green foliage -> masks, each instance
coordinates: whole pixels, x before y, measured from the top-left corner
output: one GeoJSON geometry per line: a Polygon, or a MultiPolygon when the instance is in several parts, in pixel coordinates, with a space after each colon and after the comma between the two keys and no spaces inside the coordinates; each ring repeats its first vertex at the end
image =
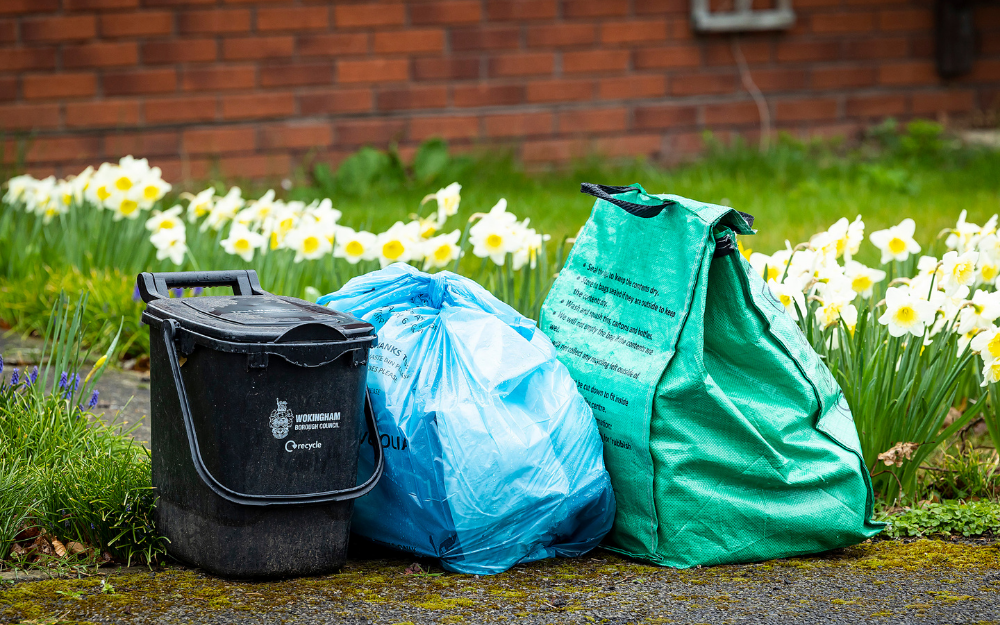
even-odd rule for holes
{"type": "Polygon", "coordinates": [[[389,190],[397,189],[402,185],[406,177],[404,169],[396,151],[380,151],[366,146],[345,160],[338,169],[335,178],[337,190],[344,194],[352,196],[362,196],[370,193],[373,188],[378,187],[389,190]]]}
{"type": "Polygon", "coordinates": [[[432,139],[422,144],[418,149],[413,161],[413,172],[415,180],[421,184],[428,184],[439,180],[450,162],[450,158],[447,144],[441,139],[432,139]]]}
{"type": "Polygon", "coordinates": [[[73,540],[105,550],[125,562],[152,560],[163,552],[163,543],[152,528],[152,512],[155,499],[151,487],[149,452],[126,436],[118,434],[114,424],[105,424],[84,407],[117,345],[113,337],[105,355],[88,372],[83,344],[86,297],[71,307],[63,297],[52,307],[37,382],[28,385],[29,374],[21,375],[18,383],[0,382],[0,487],[0,559],[8,557],[13,537],[26,526],[35,526],[66,541],[73,540]]]}
{"type": "Polygon", "coordinates": [[[880,519],[890,523],[883,534],[889,537],[921,536],[939,534],[971,536],[979,535],[989,532],[1000,535],[1000,504],[984,501],[963,503],[958,501],[949,501],[941,503],[931,503],[880,519]]]}
{"type": "Polygon", "coordinates": [[[924,466],[920,486],[919,499],[957,499],[966,500],[978,498],[1000,501],[1000,460],[995,449],[984,447],[974,447],[970,444],[960,443],[929,459],[928,464],[924,466]]]}

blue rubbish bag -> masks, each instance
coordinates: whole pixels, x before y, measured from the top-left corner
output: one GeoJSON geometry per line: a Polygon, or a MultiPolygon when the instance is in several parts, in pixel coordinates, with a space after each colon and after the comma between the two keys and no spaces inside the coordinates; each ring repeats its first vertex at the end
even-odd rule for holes
{"type": "MultiPolygon", "coordinates": [[[[517,564],[554,556],[576,557],[596,547],[611,527],[616,513],[613,491],[603,461],[602,443],[591,411],[547,337],[534,324],[472,281],[449,272],[430,275],[400,263],[351,280],[339,291],[319,299],[317,303],[358,316],[376,327],[378,341],[369,354],[368,385],[387,457],[384,475],[374,490],[356,501],[352,529],[359,536],[417,555],[438,558],[446,570],[470,574],[496,574],[517,564]]],[[[361,445],[359,475],[369,475],[374,460],[371,445],[361,445]]]]}

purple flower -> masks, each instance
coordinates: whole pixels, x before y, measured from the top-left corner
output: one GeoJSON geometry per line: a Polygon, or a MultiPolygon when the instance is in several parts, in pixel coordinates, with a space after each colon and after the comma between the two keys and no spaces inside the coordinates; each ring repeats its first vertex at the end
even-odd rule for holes
{"type": "Polygon", "coordinates": [[[30,375],[30,384],[34,384],[37,380],[39,371],[37,366],[34,366],[30,375]]]}
{"type": "Polygon", "coordinates": [[[203,287],[194,287],[192,291],[193,296],[200,296],[203,292],[204,291],[203,287]]]}
{"type": "Polygon", "coordinates": [[[141,298],[141,294],[139,289],[138,284],[135,285],[132,297],[133,301],[139,301],[141,298]]]}
{"type": "Polygon", "coordinates": [[[10,381],[11,386],[15,386],[19,383],[20,375],[18,368],[14,368],[10,381]]]}
{"type": "Polygon", "coordinates": [[[182,298],[184,294],[184,289],[180,288],[176,288],[178,289],[172,289],[171,292],[172,292],[174,297],[177,298],[182,298]]]}
{"type": "Polygon", "coordinates": [[[1,354],[0,357],[0,373],[2,373],[4,366],[4,362],[1,354]]]}
{"type": "Polygon", "coordinates": [[[80,381],[80,377],[79,374],[75,374],[74,377],[72,384],[72,388],[71,391],[74,392],[78,390],[79,385],[80,381]]]}
{"type": "Polygon", "coordinates": [[[68,377],[66,372],[62,372],[60,377],[59,388],[63,389],[67,388],[68,384],[68,377]]]}
{"type": "Polygon", "coordinates": [[[98,401],[99,391],[95,389],[93,392],[87,405],[88,409],[93,409],[97,405],[98,401]]]}

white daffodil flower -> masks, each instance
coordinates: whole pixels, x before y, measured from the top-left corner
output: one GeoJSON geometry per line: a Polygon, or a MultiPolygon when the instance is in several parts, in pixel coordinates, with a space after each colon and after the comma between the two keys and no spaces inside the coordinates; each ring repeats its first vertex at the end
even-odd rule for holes
{"type": "Polygon", "coordinates": [[[424,270],[431,268],[444,268],[461,257],[462,251],[457,242],[461,236],[461,231],[457,229],[451,232],[438,235],[423,241],[424,270]]]}
{"type": "Polygon", "coordinates": [[[113,212],[113,221],[119,221],[122,219],[135,219],[139,217],[140,213],[140,208],[138,202],[124,193],[113,193],[104,204],[109,206],[113,212]]]}
{"type": "Polygon", "coordinates": [[[516,215],[506,212],[507,202],[502,197],[492,209],[469,229],[469,240],[473,247],[473,255],[482,258],[489,258],[499,265],[503,265],[507,254],[517,250],[520,243],[513,228],[517,222],[516,215]]]}
{"type": "Polygon", "coordinates": [[[187,192],[181,194],[182,198],[188,200],[187,215],[188,220],[192,223],[207,215],[212,211],[214,204],[215,189],[210,187],[195,195],[187,192]]]}
{"type": "Polygon", "coordinates": [[[868,267],[856,261],[850,260],[846,260],[844,267],[844,274],[846,278],[850,280],[851,289],[856,293],[866,299],[872,298],[874,286],[885,279],[886,273],[880,270],[868,267]]]}
{"type": "Polygon", "coordinates": [[[970,343],[971,350],[980,355],[984,362],[992,362],[1000,359],[1000,329],[991,324],[974,336],[970,343]]]}
{"type": "Polygon", "coordinates": [[[159,261],[168,258],[176,265],[181,265],[188,250],[186,243],[186,234],[182,224],[174,228],[164,228],[156,230],[150,238],[150,241],[157,250],[156,257],[159,261]]]}
{"type": "Polygon", "coordinates": [[[167,193],[173,187],[161,178],[161,171],[159,167],[153,167],[139,181],[135,188],[135,198],[142,209],[149,209],[167,193]]]}
{"type": "Polygon", "coordinates": [[[522,223],[516,224],[515,233],[515,238],[520,241],[520,245],[512,254],[512,267],[515,271],[519,270],[527,264],[531,269],[536,268],[538,255],[541,253],[543,242],[549,239],[549,235],[544,235],[539,233],[534,229],[528,227],[529,219],[525,219],[522,223]]]}
{"type": "Polygon", "coordinates": [[[941,279],[940,286],[949,295],[957,291],[960,287],[973,285],[976,279],[976,265],[979,253],[975,251],[970,251],[960,254],[954,251],[943,254],[941,265],[941,279]]]}
{"type": "Polygon", "coordinates": [[[3,201],[8,204],[16,206],[25,204],[27,194],[33,193],[34,187],[38,182],[33,176],[26,174],[13,177],[7,181],[7,191],[3,197],[3,201]]]}
{"type": "Polygon", "coordinates": [[[800,313],[805,313],[806,309],[805,298],[801,286],[794,281],[786,279],[785,282],[780,283],[775,280],[768,281],[768,285],[777,300],[781,303],[784,308],[786,313],[794,319],[798,320],[800,313]]]}
{"type": "Polygon", "coordinates": [[[991,383],[995,383],[1000,380],[1000,360],[994,360],[986,363],[985,362],[982,374],[983,380],[981,387],[985,387],[991,383]]]}
{"type": "Polygon", "coordinates": [[[963,209],[960,214],[955,227],[951,232],[946,239],[946,245],[949,249],[962,253],[974,246],[976,238],[980,235],[981,229],[977,224],[966,222],[967,211],[963,209]]]}
{"type": "Polygon", "coordinates": [[[848,301],[842,300],[832,299],[822,304],[816,311],[816,318],[821,328],[826,329],[836,325],[842,321],[846,329],[853,334],[857,321],[858,313],[856,307],[848,301]]]}
{"type": "Polygon", "coordinates": [[[380,265],[384,267],[396,262],[421,261],[422,255],[418,226],[416,222],[405,223],[397,222],[388,230],[378,235],[376,246],[380,265]]]}
{"type": "Polygon", "coordinates": [[[961,307],[957,330],[961,334],[966,334],[974,330],[984,330],[992,326],[994,321],[1000,316],[1000,292],[989,292],[977,289],[972,298],[961,307]]]}
{"type": "Polygon", "coordinates": [[[997,278],[1000,273],[1000,263],[990,256],[981,252],[979,258],[976,271],[976,283],[984,285],[991,285],[995,284],[997,278]]]}
{"type": "Polygon", "coordinates": [[[233,186],[225,196],[216,199],[207,217],[200,227],[200,231],[205,232],[210,228],[214,230],[219,230],[227,223],[233,220],[239,211],[245,205],[245,201],[241,196],[241,188],[233,186]]]}
{"type": "Polygon", "coordinates": [[[244,226],[234,223],[231,227],[228,237],[220,242],[223,248],[229,254],[240,256],[244,261],[248,262],[252,261],[255,250],[263,246],[265,242],[264,237],[260,234],[249,230],[244,226]]]}
{"type": "Polygon", "coordinates": [[[931,303],[912,294],[908,288],[898,287],[890,287],[885,294],[886,310],[878,320],[881,324],[886,325],[891,336],[899,337],[909,333],[918,337],[923,335],[926,325],[933,323],[936,313],[936,307],[931,303]]]}
{"type": "Polygon", "coordinates": [[[847,231],[845,249],[843,253],[845,258],[850,259],[859,252],[861,244],[864,240],[865,224],[860,214],[849,225],[847,231]]]}
{"type": "Polygon", "coordinates": [[[906,261],[911,253],[915,254],[920,252],[921,247],[913,238],[915,230],[915,223],[911,218],[906,218],[897,225],[889,228],[871,233],[869,240],[882,252],[881,263],[885,264],[892,261],[906,261]]]}
{"type": "Polygon", "coordinates": [[[455,215],[458,211],[461,199],[460,192],[462,187],[458,182],[454,182],[434,193],[427,196],[422,200],[421,204],[425,203],[431,200],[436,200],[437,206],[437,223],[439,228],[443,225],[447,218],[455,215]]]}
{"type": "Polygon", "coordinates": [[[377,256],[377,235],[364,231],[357,232],[347,227],[337,227],[335,237],[335,246],[333,252],[334,258],[342,258],[353,265],[363,260],[375,260],[377,256]]]}
{"type": "Polygon", "coordinates": [[[182,208],[180,205],[176,205],[165,211],[156,211],[151,218],[146,221],[145,228],[155,233],[161,230],[168,230],[176,228],[182,228],[183,224],[181,216],[182,208]]]}
{"type": "Polygon", "coordinates": [[[332,243],[328,238],[318,231],[311,229],[307,231],[305,228],[296,228],[289,232],[285,238],[283,246],[296,252],[294,262],[298,263],[305,259],[314,260],[322,257],[332,251],[332,243]]]}

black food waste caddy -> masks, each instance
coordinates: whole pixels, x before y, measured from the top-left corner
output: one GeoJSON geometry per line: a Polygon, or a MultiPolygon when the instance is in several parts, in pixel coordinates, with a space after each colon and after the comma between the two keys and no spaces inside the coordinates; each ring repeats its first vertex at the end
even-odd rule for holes
{"type": "Polygon", "coordinates": [[[153,484],[158,498],[155,516],[158,531],[168,539],[168,554],[218,575],[249,578],[268,578],[324,573],[344,565],[354,499],[370,491],[381,476],[384,460],[381,445],[374,445],[375,472],[359,479],[357,468],[363,417],[376,442],[380,439],[366,390],[367,357],[375,337],[373,326],[354,317],[294,298],[276,296],[262,290],[254,271],[140,273],[136,282],[146,307],[141,320],[150,326],[151,451],[153,484]],[[230,286],[235,295],[170,298],[170,288],[230,286]]]}

